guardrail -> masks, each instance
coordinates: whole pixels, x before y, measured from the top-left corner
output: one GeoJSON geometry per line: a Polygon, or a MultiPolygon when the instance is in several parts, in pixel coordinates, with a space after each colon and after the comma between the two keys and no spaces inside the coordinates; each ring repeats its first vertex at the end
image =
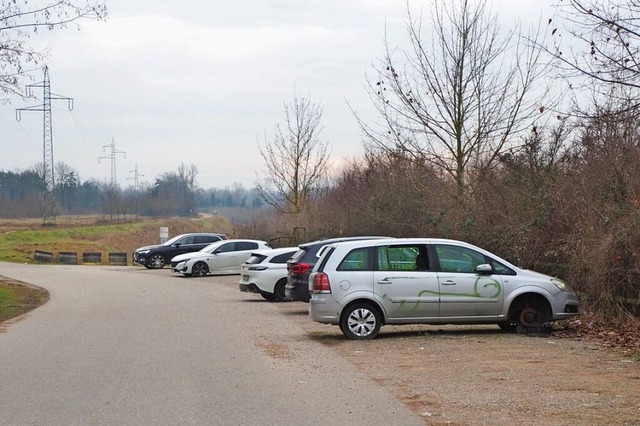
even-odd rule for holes
{"type": "MultiPolygon", "coordinates": [[[[71,265],[75,265],[79,264],[79,257],[82,264],[102,264],[103,257],[101,252],[83,252],[80,257],[78,253],[74,252],[59,252],[57,256],[52,252],[40,250],[35,250],[33,260],[37,263],[55,263],[71,265]]],[[[125,252],[109,252],[107,257],[108,261],[107,265],[124,266],[128,265],[128,254],[125,252]]]]}

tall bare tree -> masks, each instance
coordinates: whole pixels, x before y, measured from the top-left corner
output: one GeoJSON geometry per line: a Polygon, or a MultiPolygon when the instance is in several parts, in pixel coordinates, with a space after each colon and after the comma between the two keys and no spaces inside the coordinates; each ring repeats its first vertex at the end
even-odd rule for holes
{"type": "Polygon", "coordinates": [[[285,119],[284,127],[277,123],[273,139],[265,141],[265,145],[259,147],[266,168],[264,178],[256,180],[256,187],[264,201],[282,213],[299,213],[304,210],[311,195],[326,176],[329,157],[328,144],[320,139],[322,111],[320,106],[312,102],[309,97],[301,97],[295,94],[292,103],[284,103],[285,119]]]}
{"type": "MultiPolygon", "coordinates": [[[[626,111],[640,110],[640,3],[636,0],[609,0],[605,1],[585,0],[566,0],[558,3],[556,7],[556,15],[548,19],[548,30],[552,37],[552,43],[542,47],[555,58],[561,77],[567,80],[571,88],[577,89],[577,111],[583,113],[588,109],[601,110],[606,107],[610,113],[621,113],[627,117],[626,111]],[[591,94],[591,99],[587,99],[583,94],[583,88],[591,94]]],[[[586,114],[591,117],[594,113],[590,111],[586,114]]]]}
{"type": "Polygon", "coordinates": [[[485,1],[456,0],[452,1],[431,0],[430,19],[424,26],[422,16],[416,18],[407,3],[408,16],[407,29],[410,45],[408,49],[394,49],[385,41],[386,52],[376,70],[378,77],[369,81],[370,96],[382,120],[374,126],[359,120],[367,138],[367,144],[371,149],[408,155],[441,171],[455,182],[456,196],[462,204],[468,187],[472,171],[487,169],[495,165],[501,153],[515,142],[514,135],[524,130],[531,131],[549,104],[542,101],[547,92],[543,85],[538,85],[546,68],[539,49],[522,41],[518,27],[505,32],[500,29],[496,14],[492,14],[485,1]]]}
{"type": "Polygon", "coordinates": [[[107,10],[104,1],[96,0],[51,0],[41,1],[13,0],[0,0],[0,93],[21,95],[20,82],[26,71],[25,67],[30,63],[34,68],[46,58],[46,52],[37,51],[28,45],[28,40],[42,30],[52,30],[65,28],[71,25],[79,27],[78,22],[83,19],[106,19],[107,10]]]}

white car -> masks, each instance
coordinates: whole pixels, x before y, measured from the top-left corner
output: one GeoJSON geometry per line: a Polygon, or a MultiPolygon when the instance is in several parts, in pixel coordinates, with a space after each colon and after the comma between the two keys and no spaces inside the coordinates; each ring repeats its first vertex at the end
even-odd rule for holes
{"type": "Polygon", "coordinates": [[[285,301],[285,286],[287,282],[287,261],[298,251],[298,247],[287,247],[270,250],[265,250],[253,252],[250,257],[245,263],[241,265],[241,277],[239,283],[239,288],[241,292],[259,293],[265,299],[271,301],[285,301]]]}
{"type": "Polygon", "coordinates": [[[264,241],[256,240],[234,239],[212,243],[200,251],[188,253],[176,256],[171,261],[171,268],[172,272],[178,272],[188,276],[204,276],[210,273],[219,273],[236,274],[240,272],[241,266],[250,256],[253,251],[260,250],[266,250],[272,248],[264,241]]]}

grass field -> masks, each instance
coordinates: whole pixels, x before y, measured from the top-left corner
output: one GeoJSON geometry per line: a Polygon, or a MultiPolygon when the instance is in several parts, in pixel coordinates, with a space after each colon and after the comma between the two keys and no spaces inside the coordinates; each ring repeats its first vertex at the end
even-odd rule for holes
{"type": "Polygon", "coordinates": [[[169,237],[188,232],[216,232],[225,234],[231,238],[235,236],[233,226],[226,218],[219,216],[211,216],[191,218],[157,218],[126,222],[107,222],[100,216],[59,216],[56,221],[56,226],[43,227],[40,219],[0,219],[0,261],[32,263],[35,250],[51,251],[55,255],[60,252],[76,252],[80,255],[84,252],[101,252],[105,259],[108,252],[125,252],[130,254],[137,247],[159,243],[159,227],[169,227],[169,237]]]}

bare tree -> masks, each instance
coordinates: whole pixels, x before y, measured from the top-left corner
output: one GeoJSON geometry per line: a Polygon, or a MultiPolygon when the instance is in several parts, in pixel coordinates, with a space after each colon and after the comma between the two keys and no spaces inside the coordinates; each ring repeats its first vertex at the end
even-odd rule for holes
{"type": "Polygon", "coordinates": [[[51,30],[65,28],[71,25],[79,27],[78,21],[82,19],[105,19],[107,12],[104,1],[94,0],[51,0],[36,2],[30,2],[26,0],[0,0],[0,93],[16,94],[22,96],[20,88],[20,81],[26,72],[25,66],[30,63],[34,68],[46,58],[46,52],[36,51],[27,44],[28,39],[36,35],[40,29],[51,30]]]}
{"type": "Polygon", "coordinates": [[[326,176],[329,157],[328,144],[320,140],[322,109],[318,104],[312,103],[308,97],[300,97],[294,93],[294,99],[290,104],[284,103],[285,119],[285,126],[276,125],[273,140],[265,141],[265,145],[259,147],[261,155],[265,162],[266,171],[264,180],[257,179],[256,186],[264,201],[282,213],[300,213],[306,207],[310,196],[326,176]]]}
{"type": "Polygon", "coordinates": [[[570,79],[572,86],[585,87],[606,99],[619,99],[621,105],[626,105],[623,109],[637,109],[640,105],[640,21],[640,3],[636,0],[601,1],[589,0],[585,1],[567,0],[558,4],[556,9],[559,20],[555,23],[551,17],[548,21],[549,29],[553,37],[553,45],[546,50],[556,58],[563,77],[570,79]],[[630,93],[634,101],[629,104],[630,93]],[[573,41],[576,45],[566,45],[573,41]]]}
{"type": "Polygon", "coordinates": [[[369,81],[370,96],[381,118],[375,128],[360,121],[370,148],[410,156],[420,163],[427,163],[442,171],[455,182],[456,196],[463,203],[472,171],[486,170],[496,165],[499,155],[515,140],[514,135],[525,130],[535,129],[536,122],[551,103],[542,102],[548,90],[541,84],[536,85],[544,74],[546,66],[541,57],[541,51],[529,43],[522,42],[518,28],[505,32],[501,31],[495,14],[488,9],[486,1],[457,0],[453,3],[431,0],[430,25],[423,29],[423,17],[415,18],[407,4],[408,18],[407,26],[410,50],[392,49],[386,40],[386,54],[376,69],[379,78],[369,81]]]}

